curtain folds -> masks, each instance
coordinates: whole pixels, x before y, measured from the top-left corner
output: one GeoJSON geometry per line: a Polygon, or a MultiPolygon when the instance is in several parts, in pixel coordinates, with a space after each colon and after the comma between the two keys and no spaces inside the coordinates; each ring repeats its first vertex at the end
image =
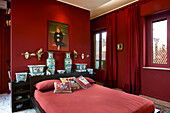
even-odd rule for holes
{"type": "Polygon", "coordinates": [[[140,81],[139,64],[139,29],[138,12],[138,8],[136,4],[135,6],[131,6],[126,9],[127,21],[128,38],[128,54],[127,52],[128,58],[128,72],[126,76],[126,79],[124,91],[129,92],[127,93],[138,94],[140,93],[140,81]]]}
{"type": "Polygon", "coordinates": [[[104,81],[104,86],[111,87],[117,87],[117,59],[116,46],[117,48],[116,43],[116,13],[111,13],[106,16],[106,29],[107,33],[106,48],[106,56],[105,73],[104,77],[105,83],[104,81]]]}

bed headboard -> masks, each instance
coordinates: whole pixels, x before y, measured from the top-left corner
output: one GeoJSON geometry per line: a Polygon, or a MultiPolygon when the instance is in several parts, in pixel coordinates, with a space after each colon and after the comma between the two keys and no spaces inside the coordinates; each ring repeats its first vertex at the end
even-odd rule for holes
{"type": "Polygon", "coordinates": [[[49,75],[37,76],[30,76],[30,97],[34,97],[34,92],[35,88],[34,85],[39,82],[44,80],[57,79],[65,77],[78,77],[82,75],[83,76],[92,78],[93,75],[89,75],[89,73],[87,72],[81,73],[76,72],[72,73],[60,74],[53,75],[49,75]]]}

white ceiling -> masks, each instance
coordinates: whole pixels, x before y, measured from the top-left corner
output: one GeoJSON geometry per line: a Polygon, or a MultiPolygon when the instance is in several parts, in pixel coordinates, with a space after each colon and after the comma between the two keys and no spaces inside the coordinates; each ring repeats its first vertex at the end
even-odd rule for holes
{"type": "Polygon", "coordinates": [[[90,12],[90,18],[93,19],[100,16],[112,11],[124,6],[137,1],[139,0],[56,0],[67,4],[69,4],[83,9],[91,11],[90,12]]]}

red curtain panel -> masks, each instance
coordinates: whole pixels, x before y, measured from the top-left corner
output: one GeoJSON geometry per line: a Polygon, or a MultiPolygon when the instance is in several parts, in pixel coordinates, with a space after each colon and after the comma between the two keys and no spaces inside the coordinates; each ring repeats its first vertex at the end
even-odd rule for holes
{"type": "Polygon", "coordinates": [[[104,81],[104,86],[111,87],[117,87],[117,63],[116,46],[116,13],[111,13],[106,16],[106,29],[107,33],[106,50],[106,56],[105,73],[104,77],[105,83],[104,81]]]}
{"type": "Polygon", "coordinates": [[[128,58],[128,72],[126,76],[125,88],[124,89],[126,92],[134,94],[139,94],[140,92],[140,82],[139,65],[139,32],[138,9],[137,5],[133,6],[131,6],[125,9],[127,17],[127,21],[128,39],[128,54],[127,52],[128,58]]]}

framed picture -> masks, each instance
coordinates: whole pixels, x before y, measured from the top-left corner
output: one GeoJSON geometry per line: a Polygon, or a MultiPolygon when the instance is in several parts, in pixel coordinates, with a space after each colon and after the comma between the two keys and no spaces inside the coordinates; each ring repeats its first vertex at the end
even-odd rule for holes
{"type": "Polygon", "coordinates": [[[118,45],[117,43],[117,50],[123,50],[123,43],[119,43],[118,45]]]}
{"type": "Polygon", "coordinates": [[[48,35],[48,50],[51,51],[69,51],[69,37],[68,28],[68,24],[57,22],[53,21],[49,21],[49,23],[48,30],[49,28],[48,35]]]}

